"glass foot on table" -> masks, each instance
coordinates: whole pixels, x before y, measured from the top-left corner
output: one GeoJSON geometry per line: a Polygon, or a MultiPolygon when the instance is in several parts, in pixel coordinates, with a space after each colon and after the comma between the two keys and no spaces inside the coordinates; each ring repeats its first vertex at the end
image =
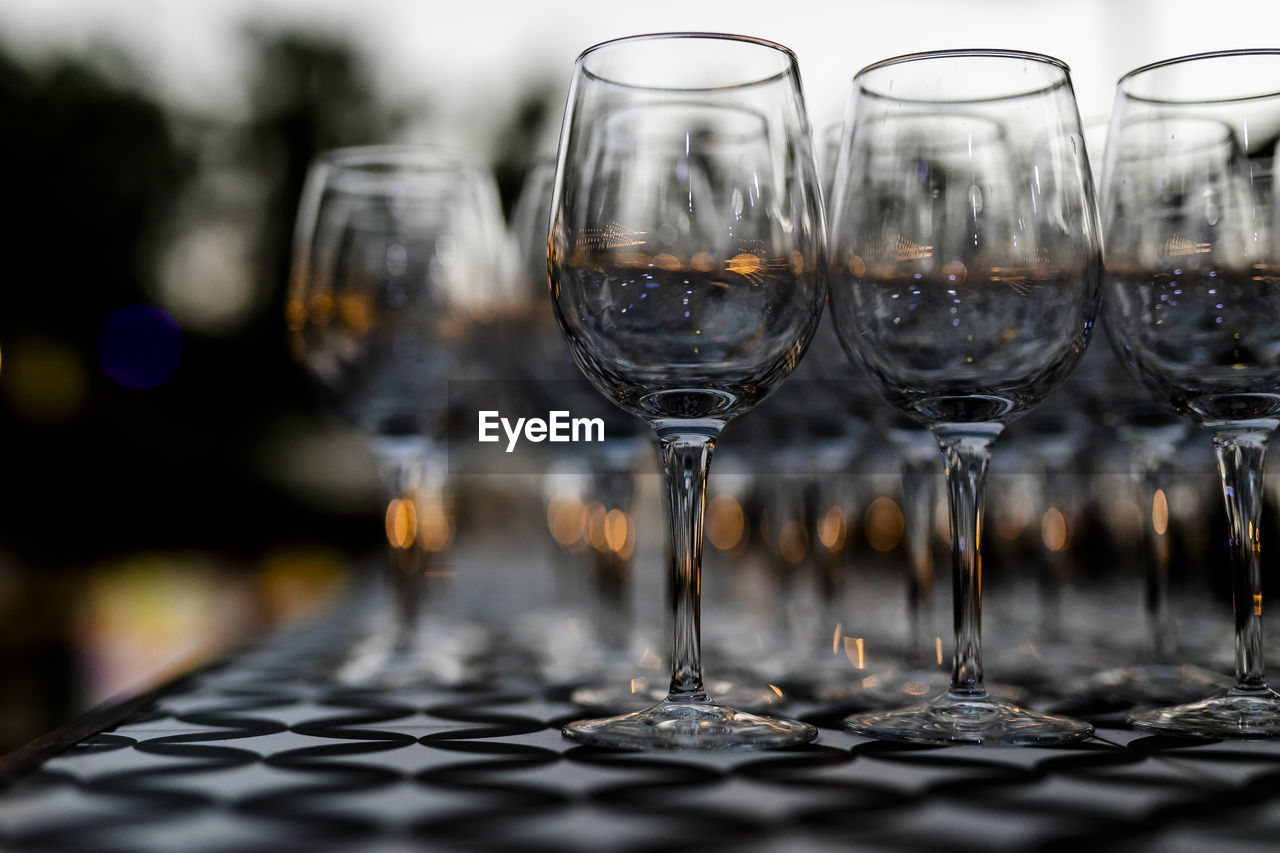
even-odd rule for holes
{"type": "Polygon", "coordinates": [[[1037,713],[1006,702],[1000,702],[985,694],[976,696],[948,693],[930,702],[895,711],[853,714],[845,719],[846,729],[856,734],[886,740],[939,745],[958,744],[1006,745],[1049,745],[1085,740],[1093,734],[1093,725],[1071,718],[1037,713]]]}
{"type": "Polygon", "coordinates": [[[1158,664],[1148,663],[1108,669],[1069,684],[1065,692],[1068,700],[1084,703],[1110,702],[1127,705],[1166,705],[1190,702],[1211,693],[1229,688],[1233,681],[1229,678],[1191,664],[1158,664]]]}
{"type": "Polygon", "coordinates": [[[699,701],[674,701],[665,699],[652,706],[632,713],[607,718],[575,721],[563,727],[562,732],[566,737],[594,746],[642,750],[676,749],[737,750],[786,748],[806,744],[817,737],[817,728],[804,722],[761,716],[732,708],[710,699],[699,701]]]}
{"type": "MultiPolygon", "coordinates": [[[[656,680],[641,676],[627,681],[582,687],[574,690],[570,697],[571,702],[589,709],[618,711],[640,709],[651,706],[666,698],[668,678],[661,679],[661,684],[651,683],[656,680]]],[[[742,711],[755,712],[779,705],[784,701],[785,695],[781,689],[767,685],[754,685],[725,680],[711,680],[706,683],[707,692],[717,697],[720,703],[742,711]]]]}
{"type": "Polygon", "coordinates": [[[1244,738],[1263,738],[1280,736],[1280,693],[1265,687],[1256,690],[1232,689],[1221,695],[1198,701],[1176,706],[1132,712],[1126,716],[1126,721],[1135,728],[1145,732],[1178,736],[1217,738],[1231,737],[1244,738]]]}
{"type": "MultiPolygon", "coordinates": [[[[915,669],[911,670],[890,670],[871,679],[828,685],[816,692],[813,698],[822,702],[858,701],[870,710],[887,710],[916,705],[945,695],[950,690],[951,676],[950,671],[915,669]]],[[[1027,691],[1011,685],[1001,684],[987,684],[989,694],[999,700],[1016,703],[1025,699],[1027,691]]]]}
{"type": "Polygon", "coordinates": [[[375,631],[360,640],[333,666],[330,678],[342,686],[366,689],[394,689],[431,686],[459,686],[479,678],[476,664],[489,644],[487,632],[479,626],[464,620],[448,619],[435,622],[408,635],[392,630],[375,631]]]}

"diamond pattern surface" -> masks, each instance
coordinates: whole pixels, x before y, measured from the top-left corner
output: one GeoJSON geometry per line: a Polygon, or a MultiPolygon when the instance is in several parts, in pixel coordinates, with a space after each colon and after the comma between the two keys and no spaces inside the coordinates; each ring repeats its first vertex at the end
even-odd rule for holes
{"type": "Polygon", "coordinates": [[[44,761],[37,769],[11,781],[0,796],[0,849],[8,851],[186,851],[337,850],[356,851],[461,850],[668,851],[673,849],[756,851],[959,851],[1180,850],[1275,851],[1280,845],[1280,742],[1191,742],[1143,735],[1122,728],[1112,707],[1090,717],[1099,733],[1085,744],[1058,748],[921,747],[872,742],[845,732],[838,726],[846,708],[791,701],[781,712],[819,725],[819,740],[801,750],[751,753],[617,753],[574,744],[559,735],[559,725],[583,713],[554,690],[502,677],[502,689],[436,687],[387,691],[344,689],[304,675],[327,631],[315,626],[283,634],[178,683],[143,712],[44,761]]]}

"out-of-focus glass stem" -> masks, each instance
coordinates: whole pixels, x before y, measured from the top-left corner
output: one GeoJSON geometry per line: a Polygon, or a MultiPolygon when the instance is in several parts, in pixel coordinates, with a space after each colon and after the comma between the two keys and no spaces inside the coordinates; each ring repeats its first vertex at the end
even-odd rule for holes
{"type": "Polygon", "coordinates": [[[393,580],[393,593],[395,601],[396,635],[395,645],[398,649],[413,645],[415,636],[419,628],[419,614],[422,606],[425,588],[422,575],[423,556],[417,548],[411,546],[407,548],[393,547],[391,553],[393,580]]]}
{"type": "Polygon", "coordinates": [[[1259,692],[1267,690],[1265,674],[1263,642],[1261,564],[1261,518],[1264,462],[1268,439],[1276,426],[1273,421],[1227,425],[1214,431],[1214,446],[1223,487],[1233,553],[1233,601],[1235,620],[1236,691],[1259,692]]]}
{"type": "Polygon", "coordinates": [[[603,543],[594,543],[590,552],[592,581],[596,590],[594,613],[597,633],[612,651],[625,653],[631,626],[629,587],[633,544],[628,535],[632,514],[633,476],[629,465],[620,468],[600,460],[594,463],[591,475],[593,496],[605,510],[603,543]],[[621,513],[623,529],[619,532],[615,512],[621,513]]]}
{"type": "Polygon", "coordinates": [[[1167,501],[1168,461],[1174,457],[1172,445],[1161,443],[1139,446],[1134,449],[1131,462],[1131,472],[1137,488],[1142,514],[1143,531],[1142,535],[1144,570],[1144,609],[1149,628],[1149,640],[1154,661],[1161,663],[1174,662],[1176,648],[1176,631],[1170,599],[1170,540],[1168,528],[1169,516],[1167,501]]]}
{"type": "Polygon", "coordinates": [[[908,655],[914,666],[927,666],[932,662],[935,636],[930,611],[935,579],[932,543],[933,514],[937,496],[938,451],[928,448],[912,448],[901,453],[900,463],[909,569],[907,576],[907,597],[909,641],[908,655]]]}
{"type": "Polygon", "coordinates": [[[424,462],[419,455],[401,451],[380,453],[380,463],[385,503],[385,526],[389,558],[390,590],[393,598],[394,628],[394,647],[401,649],[412,647],[419,627],[419,619],[425,596],[423,553],[416,543],[418,519],[417,512],[421,499],[420,491],[424,486],[424,462]]]}
{"type": "Polygon", "coordinates": [[[415,644],[424,612],[431,604],[426,584],[432,569],[426,549],[437,550],[449,537],[449,531],[436,529],[442,524],[449,524],[445,512],[445,480],[442,466],[433,456],[431,444],[417,437],[378,438],[373,446],[384,491],[385,531],[389,554],[389,588],[393,599],[394,629],[394,647],[406,650],[415,644]]]}
{"type": "Polygon", "coordinates": [[[933,428],[943,453],[949,496],[954,599],[955,644],[950,692],[954,697],[977,698],[986,696],[981,659],[981,557],[980,546],[986,473],[993,441],[1003,428],[1001,424],[944,424],[933,428]]]}

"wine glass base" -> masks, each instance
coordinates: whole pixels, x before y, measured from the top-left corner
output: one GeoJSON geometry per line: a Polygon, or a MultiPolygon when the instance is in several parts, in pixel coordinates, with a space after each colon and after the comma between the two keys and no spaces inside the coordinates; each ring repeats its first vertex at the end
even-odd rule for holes
{"type": "Polygon", "coordinates": [[[1122,705],[1166,705],[1190,702],[1215,691],[1225,690],[1231,686],[1231,679],[1192,664],[1183,665],[1146,663],[1104,670],[1068,685],[1067,698],[1082,703],[1110,702],[1122,705]]]}
{"type": "Polygon", "coordinates": [[[666,699],[640,711],[607,718],[575,721],[564,726],[561,732],[567,737],[589,745],[622,749],[645,750],[732,750],[775,749],[799,746],[814,740],[817,735],[816,727],[803,722],[760,716],[732,708],[710,699],[698,701],[675,701],[666,699]]]}
{"type": "Polygon", "coordinates": [[[1085,740],[1093,734],[1093,725],[1070,718],[1036,713],[1010,703],[997,701],[988,695],[968,696],[949,692],[930,702],[895,711],[850,715],[845,722],[846,729],[856,734],[886,740],[937,745],[960,744],[1005,745],[1051,745],[1085,740]]]}
{"type": "Polygon", "coordinates": [[[482,655],[487,643],[486,632],[478,626],[460,619],[442,618],[407,635],[391,630],[375,631],[356,644],[333,669],[332,678],[337,684],[358,689],[394,689],[436,686],[458,686],[480,678],[476,663],[482,655]]]}
{"type": "MultiPolygon", "coordinates": [[[[624,682],[579,687],[570,694],[570,701],[585,708],[621,710],[636,710],[651,706],[667,697],[666,678],[658,684],[648,677],[639,676],[624,682]]],[[[785,700],[785,694],[780,689],[767,685],[753,685],[724,680],[711,680],[705,683],[707,692],[718,697],[721,703],[741,711],[755,712],[779,705],[785,700]]]]}
{"type": "Polygon", "coordinates": [[[845,677],[819,686],[812,691],[811,698],[821,702],[834,702],[857,701],[876,709],[889,709],[915,704],[938,696],[947,691],[950,685],[950,673],[940,670],[936,671],[890,669],[857,679],[845,677]]]}
{"type": "Polygon", "coordinates": [[[1221,738],[1264,738],[1280,736],[1280,694],[1266,687],[1255,690],[1232,689],[1218,696],[1177,706],[1132,712],[1126,716],[1126,721],[1136,729],[1148,733],[1190,737],[1221,738]]]}
{"type": "MultiPolygon", "coordinates": [[[[907,670],[891,670],[876,676],[873,682],[849,682],[828,686],[814,696],[817,700],[831,702],[856,700],[872,710],[890,710],[934,700],[948,693],[951,683],[951,673],[943,670],[911,669],[907,670]]],[[[1027,691],[1011,685],[1001,684],[987,684],[988,694],[998,700],[1016,703],[1025,700],[1027,691]]]]}

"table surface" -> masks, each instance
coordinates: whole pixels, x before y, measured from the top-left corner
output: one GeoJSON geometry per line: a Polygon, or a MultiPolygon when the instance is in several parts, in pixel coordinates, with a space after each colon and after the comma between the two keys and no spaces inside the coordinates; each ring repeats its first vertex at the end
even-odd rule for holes
{"type": "Polygon", "coordinates": [[[870,741],[842,731],[843,707],[791,702],[782,712],[814,723],[821,730],[816,744],[785,752],[623,753],[580,746],[561,737],[560,725],[583,714],[556,691],[504,677],[504,689],[351,690],[301,678],[333,635],[323,622],[281,633],[136,703],[122,723],[87,736],[11,779],[0,796],[0,848],[13,851],[504,850],[733,850],[737,851],[866,850],[1152,850],[1191,851],[1280,850],[1280,743],[1265,741],[1190,741],[1144,736],[1124,728],[1116,711],[1084,715],[1098,726],[1097,736],[1084,744],[1055,748],[923,747],[870,741]]]}

